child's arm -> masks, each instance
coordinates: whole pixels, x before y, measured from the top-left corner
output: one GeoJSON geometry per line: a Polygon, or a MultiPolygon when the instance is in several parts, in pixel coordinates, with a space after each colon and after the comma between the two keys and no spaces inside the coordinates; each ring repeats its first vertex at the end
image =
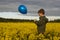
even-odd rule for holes
{"type": "Polygon", "coordinates": [[[48,19],[46,18],[42,19],[44,18],[40,19],[39,21],[35,21],[35,22],[38,26],[45,25],[48,21],[48,19]]]}
{"type": "Polygon", "coordinates": [[[40,26],[40,22],[39,21],[35,21],[35,24],[37,24],[37,26],[40,26]]]}

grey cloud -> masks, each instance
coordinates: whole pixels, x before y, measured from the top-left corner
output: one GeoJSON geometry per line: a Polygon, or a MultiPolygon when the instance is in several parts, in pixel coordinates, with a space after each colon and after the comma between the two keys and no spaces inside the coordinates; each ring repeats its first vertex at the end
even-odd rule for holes
{"type": "MultiPolygon", "coordinates": [[[[40,8],[44,8],[46,10],[46,15],[56,15],[59,16],[60,15],[60,0],[0,0],[0,11],[12,11],[14,12],[19,10],[17,10],[18,5],[20,5],[20,4],[25,4],[27,6],[29,13],[35,13],[35,15],[40,8]],[[57,9],[55,9],[56,7],[57,9]]],[[[30,14],[31,15],[31,14],[30,14]]],[[[33,14],[32,15],[33,15],[33,14]]]]}
{"type": "MultiPolygon", "coordinates": [[[[55,7],[53,6],[59,7],[60,3],[60,1],[58,0],[0,0],[0,2],[5,2],[4,3],[5,4],[6,3],[7,4],[12,3],[16,3],[16,2],[24,4],[33,5],[41,6],[46,7],[55,7]]],[[[3,3],[2,3],[2,4],[3,4],[3,3]]]]}

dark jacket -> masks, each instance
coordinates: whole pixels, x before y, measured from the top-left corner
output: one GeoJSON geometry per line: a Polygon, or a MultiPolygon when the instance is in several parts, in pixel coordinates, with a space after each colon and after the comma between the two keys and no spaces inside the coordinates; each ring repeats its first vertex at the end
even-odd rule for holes
{"type": "Polygon", "coordinates": [[[38,25],[37,26],[38,33],[44,33],[45,31],[46,24],[48,21],[48,20],[45,16],[41,16],[40,18],[39,16],[39,21],[34,22],[38,25]]]}

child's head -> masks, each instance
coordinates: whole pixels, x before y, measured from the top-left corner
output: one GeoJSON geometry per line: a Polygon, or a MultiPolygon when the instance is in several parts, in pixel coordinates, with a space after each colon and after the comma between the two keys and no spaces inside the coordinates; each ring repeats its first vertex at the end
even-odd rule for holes
{"type": "Polygon", "coordinates": [[[44,16],[45,14],[45,10],[43,9],[42,9],[38,10],[39,17],[40,16],[44,16]]]}

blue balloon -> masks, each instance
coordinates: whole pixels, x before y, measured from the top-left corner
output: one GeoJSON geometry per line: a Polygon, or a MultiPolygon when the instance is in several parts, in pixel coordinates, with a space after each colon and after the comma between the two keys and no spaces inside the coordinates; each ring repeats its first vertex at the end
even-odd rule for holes
{"type": "Polygon", "coordinates": [[[27,10],[26,6],[22,5],[19,5],[18,10],[19,12],[23,14],[27,14],[27,10]]]}

